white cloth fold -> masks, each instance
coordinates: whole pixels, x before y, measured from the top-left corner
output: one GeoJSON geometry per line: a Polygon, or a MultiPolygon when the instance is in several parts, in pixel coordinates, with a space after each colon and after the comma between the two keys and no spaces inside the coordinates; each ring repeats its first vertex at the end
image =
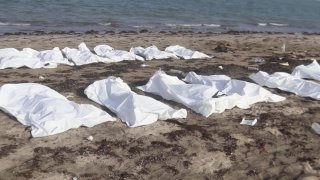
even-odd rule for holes
{"type": "Polygon", "coordinates": [[[165,59],[172,58],[177,59],[178,57],[172,53],[170,53],[163,51],[159,50],[156,46],[152,45],[152,46],[146,48],[140,47],[135,47],[130,49],[130,52],[135,54],[137,55],[145,58],[145,60],[160,59],[165,59]]]}
{"type": "Polygon", "coordinates": [[[137,55],[131,52],[120,50],[115,50],[111,47],[107,45],[99,45],[95,47],[94,50],[97,55],[103,57],[108,58],[115,61],[116,62],[118,62],[126,60],[137,60],[144,61],[144,58],[137,55]]]}
{"type": "Polygon", "coordinates": [[[39,84],[31,83],[24,83],[20,84],[6,84],[0,87],[0,109],[9,114],[15,117],[18,121],[24,125],[33,127],[31,133],[33,137],[40,137],[52,135],[64,132],[72,128],[77,128],[81,126],[91,127],[107,121],[112,121],[116,120],[107,113],[92,105],[86,104],[78,104],[69,100],[62,95],[48,87],[39,84]]]}
{"type": "MultiPolygon", "coordinates": [[[[256,84],[244,81],[233,79],[227,76],[223,75],[216,75],[206,76],[198,75],[193,72],[189,72],[183,81],[193,84],[202,84],[212,86],[212,88],[223,93],[228,96],[231,96],[235,94],[239,95],[239,99],[235,99],[234,103],[237,107],[245,109],[251,107],[249,106],[253,104],[259,102],[277,102],[285,100],[285,98],[281,96],[274,94],[260,86],[256,84]]],[[[231,98],[234,99],[234,97],[231,98]]]]}
{"type": "Polygon", "coordinates": [[[211,86],[199,84],[187,84],[179,79],[175,76],[170,76],[161,71],[157,71],[150,79],[146,85],[138,87],[141,90],[159,95],[168,100],[172,100],[183,104],[196,112],[201,114],[207,117],[214,113],[223,113],[226,109],[230,109],[236,106],[239,98],[241,98],[241,96],[237,94],[233,94],[229,96],[222,96],[217,98],[213,98],[219,91],[211,86]]]}
{"type": "Polygon", "coordinates": [[[108,58],[100,57],[97,55],[93,54],[90,50],[86,45],[86,44],[82,42],[78,47],[78,49],[77,49],[66,47],[62,50],[63,52],[69,60],[73,61],[77,66],[88,64],[101,62],[106,63],[117,62],[114,60],[112,60],[108,58]]]}
{"type": "Polygon", "coordinates": [[[18,49],[10,48],[0,49],[0,69],[10,68],[14,68],[27,67],[32,69],[43,68],[55,68],[59,64],[73,65],[73,64],[63,57],[62,53],[58,47],[56,47],[51,50],[47,50],[41,51],[40,52],[30,48],[25,48],[21,51],[17,50],[18,49]]]}
{"type": "Polygon", "coordinates": [[[172,45],[174,46],[170,46],[165,49],[165,52],[172,53],[177,56],[187,60],[192,59],[202,59],[209,58],[211,57],[203,53],[198,51],[194,51],[178,45],[172,45]]]}
{"type": "Polygon", "coordinates": [[[165,104],[150,97],[139,95],[132,91],[128,85],[122,81],[122,79],[110,76],[106,79],[97,81],[90,85],[85,89],[85,93],[88,98],[100,104],[105,106],[115,113],[116,113],[118,117],[130,127],[134,127],[151,124],[158,120],[163,120],[179,118],[186,118],[187,114],[186,110],[182,109],[176,110],[165,104]]]}
{"type": "Polygon", "coordinates": [[[316,60],[315,59],[312,63],[306,66],[302,65],[295,67],[291,75],[297,78],[302,78],[311,79],[315,80],[320,81],[320,66],[316,60]]]}
{"type": "Polygon", "coordinates": [[[268,73],[261,71],[257,72],[257,73],[250,75],[250,78],[257,83],[262,86],[266,86],[270,88],[277,88],[281,90],[294,93],[299,96],[306,97],[310,97],[315,99],[320,100],[320,84],[318,83],[302,79],[295,77],[287,73],[281,72],[277,72],[270,75],[268,73]]]}

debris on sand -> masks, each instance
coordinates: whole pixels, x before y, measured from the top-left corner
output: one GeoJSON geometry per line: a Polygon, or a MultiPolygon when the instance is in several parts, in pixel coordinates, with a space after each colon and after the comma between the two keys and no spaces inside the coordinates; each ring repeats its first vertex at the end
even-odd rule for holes
{"type": "Polygon", "coordinates": [[[289,66],[289,63],[287,62],[283,63],[279,63],[280,65],[285,66],[289,66]]]}
{"type": "Polygon", "coordinates": [[[304,170],[305,174],[318,175],[320,175],[320,171],[318,170],[313,169],[313,167],[308,163],[310,162],[306,162],[302,165],[304,166],[304,170]]]}
{"type": "Polygon", "coordinates": [[[264,64],[266,63],[265,59],[260,57],[256,58],[255,59],[255,63],[259,65],[264,64]]]}
{"type": "Polygon", "coordinates": [[[314,123],[312,124],[312,128],[319,136],[320,134],[320,124],[316,123],[314,123]]]}
{"type": "Polygon", "coordinates": [[[165,73],[168,73],[166,74],[173,75],[182,76],[186,76],[186,73],[180,70],[172,69],[171,69],[165,73]]]}
{"type": "Polygon", "coordinates": [[[286,44],[284,42],[281,48],[281,49],[283,53],[286,52],[286,44]]]}
{"type": "Polygon", "coordinates": [[[93,141],[93,136],[90,136],[88,137],[87,138],[88,141],[93,141]]]}
{"type": "Polygon", "coordinates": [[[216,48],[214,50],[217,52],[228,52],[230,50],[226,45],[222,43],[218,43],[216,48]]]}
{"type": "Polygon", "coordinates": [[[259,71],[259,68],[255,67],[248,67],[248,70],[253,71],[259,71]]]}
{"type": "Polygon", "coordinates": [[[254,120],[246,119],[246,117],[243,117],[241,122],[240,123],[241,125],[245,125],[254,126],[257,122],[257,118],[253,119],[254,120]]]}

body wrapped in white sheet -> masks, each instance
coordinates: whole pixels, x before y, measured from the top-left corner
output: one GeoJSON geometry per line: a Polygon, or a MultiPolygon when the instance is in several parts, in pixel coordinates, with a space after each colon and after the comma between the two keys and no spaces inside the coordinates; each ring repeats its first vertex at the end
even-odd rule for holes
{"type": "Polygon", "coordinates": [[[73,65],[73,64],[63,57],[62,53],[58,47],[56,47],[51,50],[47,50],[41,51],[40,52],[30,48],[25,48],[21,51],[17,50],[18,49],[10,48],[0,49],[0,69],[10,68],[14,68],[27,67],[32,69],[43,68],[54,68],[59,64],[73,65]]]}
{"type": "Polygon", "coordinates": [[[266,86],[270,88],[277,88],[282,90],[285,91],[294,93],[299,96],[306,97],[310,97],[315,99],[320,100],[320,84],[318,83],[302,79],[295,77],[287,73],[281,72],[277,72],[270,75],[268,73],[261,71],[257,72],[257,73],[250,75],[250,78],[257,83],[262,86],[266,86]]]}
{"type": "Polygon", "coordinates": [[[145,60],[160,59],[165,59],[172,58],[177,59],[178,57],[172,53],[170,53],[163,51],[159,50],[156,46],[152,45],[152,46],[146,48],[140,47],[135,47],[130,49],[130,52],[135,54],[137,55],[145,58],[145,60]]]}
{"type": "Polygon", "coordinates": [[[185,78],[184,81],[194,84],[202,84],[212,86],[214,89],[219,91],[228,96],[231,96],[235,94],[239,95],[239,99],[235,99],[236,101],[235,103],[237,107],[245,109],[251,107],[249,106],[253,104],[259,102],[277,102],[285,100],[285,98],[281,96],[274,94],[260,86],[256,84],[244,81],[233,79],[227,76],[223,75],[216,75],[206,76],[198,75],[193,72],[189,72],[185,78]]]}
{"type": "Polygon", "coordinates": [[[107,113],[92,105],[86,104],[78,104],[67,99],[62,95],[48,87],[39,84],[29,83],[24,83],[20,84],[6,84],[0,87],[0,109],[9,114],[15,117],[18,121],[24,125],[33,127],[31,133],[33,137],[39,137],[57,134],[72,128],[77,128],[81,126],[91,127],[104,122],[116,120],[107,113]]]}
{"type": "Polygon", "coordinates": [[[186,118],[187,114],[185,109],[176,110],[165,104],[150,97],[139,95],[132,91],[128,85],[122,81],[123,80],[112,76],[104,80],[97,81],[90,85],[85,89],[85,93],[88,97],[90,99],[100,104],[105,106],[117,114],[118,117],[130,127],[134,127],[151,124],[158,120],[163,120],[179,118],[186,118]]]}
{"type": "Polygon", "coordinates": [[[297,78],[302,78],[311,79],[315,80],[320,81],[320,66],[316,60],[315,59],[312,63],[306,66],[304,65],[297,66],[293,71],[291,75],[297,78]]]}
{"type": "Polygon", "coordinates": [[[170,46],[165,49],[165,52],[172,53],[177,56],[187,60],[190,59],[202,59],[209,58],[211,57],[203,53],[198,51],[194,51],[178,45],[173,45],[175,46],[170,46]]]}
{"type": "Polygon", "coordinates": [[[242,97],[237,94],[233,94],[229,96],[224,96],[217,98],[213,98],[219,91],[211,86],[199,84],[187,84],[174,76],[170,76],[161,71],[157,71],[150,79],[146,85],[138,87],[141,90],[159,95],[168,100],[172,100],[183,104],[196,112],[201,114],[207,117],[214,113],[223,113],[226,109],[230,109],[236,106],[238,102],[238,99],[242,97]]]}
{"type": "Polygon", "coordinates": [[[136,60],[145,61],[143,60],[145,59],[140,56],[134,54],[134,53],[126,51],[120,50],[115,50],[111,47],[107,45],[99,45],[94,48],[95,53],[99,56],[108,58],[115,61],[116,62],[118,62],[126,60],[136,60]]]}
{"type": "Polygon", "coordinates": [[[78,47],[78,49],[70,48],[66,47],[62,50],[63,52],[69,60],[73,61],[77,66],[88,64],[101,62],[106,63],[116,62],[117,61],[104,57],[99,57],[99,56],[92,53],[85,43],[81,43],[78,47]]]}

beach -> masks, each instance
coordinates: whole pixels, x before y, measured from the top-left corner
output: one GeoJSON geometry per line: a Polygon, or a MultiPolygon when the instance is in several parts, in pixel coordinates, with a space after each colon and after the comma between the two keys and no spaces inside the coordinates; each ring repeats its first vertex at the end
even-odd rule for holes
{"type": "Polygon", "coordinates": [[[269,73],[278,72],[291,72],[296,65],[312,63],[311,59],[320,59],[320,36],[316,34],[250,33],[232,32],[226,33],[166,32],[153,33],[146,30],[141,32],[101,33],[92,32],[82,33],[40,33],[0,36],[0,48],[32,48],[38,50],[69,47],[75,48],[84,41],[91,50],[98,44],[107,44],[117,49],[128,50],[132,47],[154,45],[163,50],[168,46],[177,44],[191,49],[200,51],[215,57],[198,60],[183,60],[177,59],[142,61],[126,61],[108,64],[100,63],[73,67],[61,65],[54,69],[29,69],[25,68],[0,70],[0,86],[7,83],[39,83],[55,90],[77,103],[88,103],[107,111],[114,116],[109,110],[89,100],[83,92],[86,87],[95,81],[112,76],[121,77],[136,93],[149,96],[176,108],[186,108],[189,116],[185,119],[159,121],[147,126],[130,128],[120,121],[103,123],[91,128],[72,129],[60,134],[39,138],[31,138],[30,129],[22,125],[14,118],[1,111],[0,116],[0,179],[169,179],[302,179],[307,177],[315,179],[320,176],[319,137],[311,128],[312,122],[319,122],[320,112],[319,102],[310,98],[305,98],[276,89],[267,89],[276,94],[286,97],[286,100],[275,103],[256,103],[248,109],[233,108],[220,114],[213,114],[207,118],[196,113],[178,103],[138,90],[136,86],[145,85],[153,74],[160,69],[168,73],[171,69],[186,72],[193,71],[202,75],[224,74],[236,79],[252,82],[248,77],[258,69],[269,73]],[[243,117],[258,118],[256,126],[239,125],[243,117]],[[257,64],[255,58],[265,58],[265,64],[257,64]],[[93,137],[92,141],[88,140],[89,135],[93,137]],[[286,50],[281,49],[285,43],[286,50]],[[142,64],[149,65],[144,68],[142,64]]]}

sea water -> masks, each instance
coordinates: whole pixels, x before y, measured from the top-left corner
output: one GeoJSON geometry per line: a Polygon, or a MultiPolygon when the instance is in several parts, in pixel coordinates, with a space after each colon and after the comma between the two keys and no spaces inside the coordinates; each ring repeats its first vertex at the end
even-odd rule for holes
{"type": "Polygon", "coordinates": [[[153,31],[179,31],[183,30],[192,31],[205,31],[220,32],[232,30],[239,31],[299,32],[320,32],[320,0],[158,0],[154,1],[146,0],[57,0],[0,0],[0,33],[9,32],[29,32],[37,30],[45,31],[49,32],[54,31],[71,31],[82,32],[90,30],[105,31],[113,31],[136,30],[147,29],[153,31]]]}

